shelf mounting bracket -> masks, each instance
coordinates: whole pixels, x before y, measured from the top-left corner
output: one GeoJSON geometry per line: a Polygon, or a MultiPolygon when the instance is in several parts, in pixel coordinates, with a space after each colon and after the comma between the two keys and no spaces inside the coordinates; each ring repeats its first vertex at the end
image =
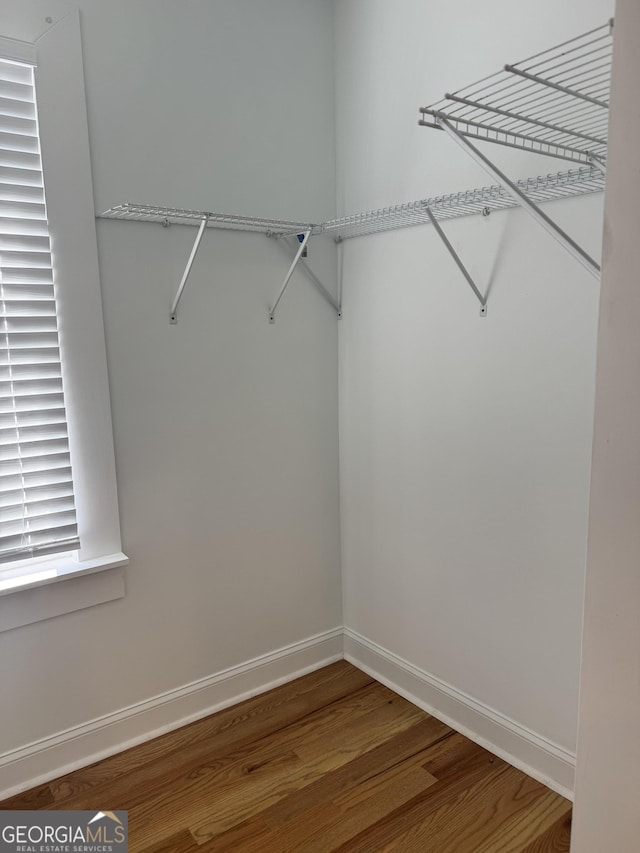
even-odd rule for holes
{"type": "Polygon", "coordinates": [[[602,174],[606,176],[606,165],[598,158],[590,154],[588,157],[590,164],[599,170],[602,174]]]}
{"type": "Polygon", "coordinates": [[[170,324],[177,324],[177,311],[180,300],[197,253],[210,215],[206,213],[201,220],[199,228],[189,257],[184,271],[175,297],[171,307],[170,320],[170,324]]]}
{"type": "Polygon", "coordinates": [[[279,304],[286,290],[290,280],[301,258],[306,247],[312,232],[311,227],[303,233],[303,238],[300,242],[297,251],[285,278],[284,282],[276,299],[269,313],[269,323],[275,323],[275,315],[279,304]]]}
{"type": "Polygon", "coordinates": [[[486,298],[480,291],[451,243],[428,205],[425,205],[425,210],[435,230],[465,278],[471,289],[480,303],[480,316],[487,316],[487,302],[486,298]]]}
{"type": "MultiPolygon", "coordinates": [[[[341,318],[341,307],[340,302],[336,300],[333,296],[306,262],[304,254],[299,259],[299,264],[305,271],[320,294],[332,307],[336,312],[339,319],[341,318]]],[[[293,259],[296,253],[287,236],[282,240],[283,244],[290,253],[293,259]]]]}
{"type": "Polygon", "coordinates": [[[503,187],[532,218],[553,237],[596,278],[600,277],[600,265],[589,255],[515,184],[457,130],[450,123],[442,114],[435,112],[435,117],[438,124],[460,147],[503,187]]]}

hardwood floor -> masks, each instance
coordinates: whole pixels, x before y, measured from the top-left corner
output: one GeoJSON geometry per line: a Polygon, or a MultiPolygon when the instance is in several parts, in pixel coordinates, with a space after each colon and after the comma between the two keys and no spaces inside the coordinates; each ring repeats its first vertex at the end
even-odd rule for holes
{"type": "Polygon", "coordinates": [[[428,715],[343,660],[241,704],[1,803],[0,808],[129,810],[130,853],[219,853],[229,851],[248,853],[308,853],[397,851],[404,853],[556,853],[569,850],[571,804],[428,715]]]}

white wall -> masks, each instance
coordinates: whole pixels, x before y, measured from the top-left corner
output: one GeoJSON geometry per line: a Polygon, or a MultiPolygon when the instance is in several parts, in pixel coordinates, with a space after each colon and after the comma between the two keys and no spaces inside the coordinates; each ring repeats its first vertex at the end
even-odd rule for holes
{"type": "MultiPolygon", "coordinates": [[[[344,247],[344,316],[340,331],[341,473],[345,625],[362,639],[397,657],[433,683],[444,682],[463,703],[468,700],[571,765],[574,753],[592,427],[598,284],[556,244],[520,211],[451,222],[445,229],[482,289],[491,286],[487,318],[479,319],[477,302],[430,227],[350,241],[344,247]]],[[[487,184],[491,181],[443,134],[417,127],[418,107],[519,59],[606,22],[613,10],[609,0],[523,5],[501,0],[421,3],[416,0],[344,0],[336,5],[338,200],[339,214],[487,184]]],[[[547,210],[596,257],[600,250],[602,196],[552,204],[547,210]]],[[[489,152],[516,175],[562,170],[562,162],[500,150],[489,152]]],[[[570,773],[555,783],[570,788],[570,773]]]]}
{"type": "MultiPolygon", "coordinates": [[[[267,323],[267,310],[289,263],[280,246],[262,236],[207,231],[183,300],[178,326],[168,325],[169,308],[196,230],[99,220],[98,231],[123,545],[130,558],[125,599],[2,634],[0,645],[3,697],[0,754],[341,625],[337,427],[337,321],[334,313],[300,274],[292,283],[275,327],[267,323]]],[[[80,4],[96,208],[133,200],[254,215],[321,220],[334,215],[333,4],[316,0],[193,0],[187,4],[165,0],[83,0],[80,4]]],[[[4,5],[25,38],[73,7],[72,1],[19,0],[4,5]]],[[[335,287],[335,254],[331,245],[310,247],[310,263],[335,287]]]]}
{"type": "Polygon", "coordinates": [[[640,36],[640,9],[634,0],[621,0],[617,3],[608,172],[605,213],[604,254],[599,332],[592,478],[576,782],[576,803],[571,848],[574,853],[600,853],[604,850],[632,853],[638,849],[640,822],[636,800],[640,782],[640,742],[636,733],[640,698],[640,614],[640,541],[637,509],[640,504],[640,403],[638,392],[640,366],[638,265],[640,261],[638,234],[640,223],[637,204],[640,177],[635,140],[640,132],[640,110],[636,93],[640,62],[637,47],[640,36]]]}

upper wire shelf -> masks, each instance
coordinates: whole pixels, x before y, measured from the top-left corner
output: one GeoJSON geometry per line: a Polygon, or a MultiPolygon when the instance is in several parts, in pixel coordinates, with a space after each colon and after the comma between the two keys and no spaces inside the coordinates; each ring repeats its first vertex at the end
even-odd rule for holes
{"type": "Polygon", "coordinates": [[[505,66],[503,70],[452,93],[445,94],[444,99],[420,109],[422,125],[442,129],[436,120],[443,117],[460,133],[465,136],[585,164],[606,162],[610,82],[613,45],[613,19],[606,24],[515,64],[505,66]]]}

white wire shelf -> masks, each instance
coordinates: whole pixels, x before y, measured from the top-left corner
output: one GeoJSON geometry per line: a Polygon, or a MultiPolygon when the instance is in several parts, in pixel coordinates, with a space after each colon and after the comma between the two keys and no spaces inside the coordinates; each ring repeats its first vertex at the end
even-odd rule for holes
{"type": "MultiPolygon", "coordinates": [[[[311,236],[325,234],[338,242],[357,237],[413,226],[432,224],[481,305],[480,316],[487,314],[487,296],[481,292],[440,226],[440,221],[512,208],[519,205],[530,206],[549,201],[568,198],[603,191],[605,179],[604,172],[594,164],[566,171],[526,179],[503,185],[496,185],[428,198],[339,218],[315,225],[290,221],[251,217],[135,203],[120,204],[103,212],[99,218],[162,224],[166,226],[172,223],[199,227],[170,311],[170,323],[177,324],[177,310],[204,233],[207,228],[229,229],[261,233],[278,238],[297,237],[295,252],[289,244],[294,256],[279,293],[269,313],[269,322],[274,323],[276,312],[297,265],[302,265],[321,294],[341,317],[340,299],[335,299],[304,261],[305,249],[311,236]]],[[[562,232],[562,242],[571,244],[573,253],[580,253],[591,267],[596,264],[562,232]]],[[[538,211],[538,217],[549,218],[538,211]]]]}
{"type": "Polygon", "coordinates": [[[282,220],[210,212],[137,203],[124,203],[115,206],[99,214],[99,218],[154,222],[166,225],[174,224],[198,225],[206,219],[206,227],[254,232],[277,236],[283,236],[301,233],[318,227],[311,224],[282,220]]]}
{"type": "MultiPolygon", "coordinates": [[[[296,235],[310,231],[312,236],[326,234],[338,242],[356,237],[412,226],[432,223],[427,209],[440,221],[475,215],[486,215],[494,211],[517,207],[518,203],[502,186],[492,185],[413,201],[326,221],[315,225],[283,220],[276,220],[132,203],[117,205],[100,214],[100,218],[198,226],[206,219],[206,227],[258,232],[277,237],[296,235]]],[[[604,174],[595,166],[585,166],[579,168],[520,180],[515,183],[533,202],[540,203],[604,191],[604,174]]]]}
{"type": "MultiPolygon", "coordinates": [[[[328,221],[321,225],[321,233],[331,234],[338,241],[411,226],[432,223],[427,210],[439,221],[480,214],[486,215],[494,211],[517,207],[520,203],[501,186],[495,185],[419,200],[328,221]]],[[[518,181],[516,185],[534,202],[539,203],[600,192],[604,189],[605,176],[596,166],[585,166],[579,168],[518,181]]]]}
{"type": "Polygon", "coordinates": [[[438,118],[445,118],[461,135],[584,164],[606,162],[609,96],[613,42],[613,19],[607,24],[513,65],[505,65],[503,70],[446,96],[435,104],[420,109],[422,125],[439,129],[438,118]]]}

